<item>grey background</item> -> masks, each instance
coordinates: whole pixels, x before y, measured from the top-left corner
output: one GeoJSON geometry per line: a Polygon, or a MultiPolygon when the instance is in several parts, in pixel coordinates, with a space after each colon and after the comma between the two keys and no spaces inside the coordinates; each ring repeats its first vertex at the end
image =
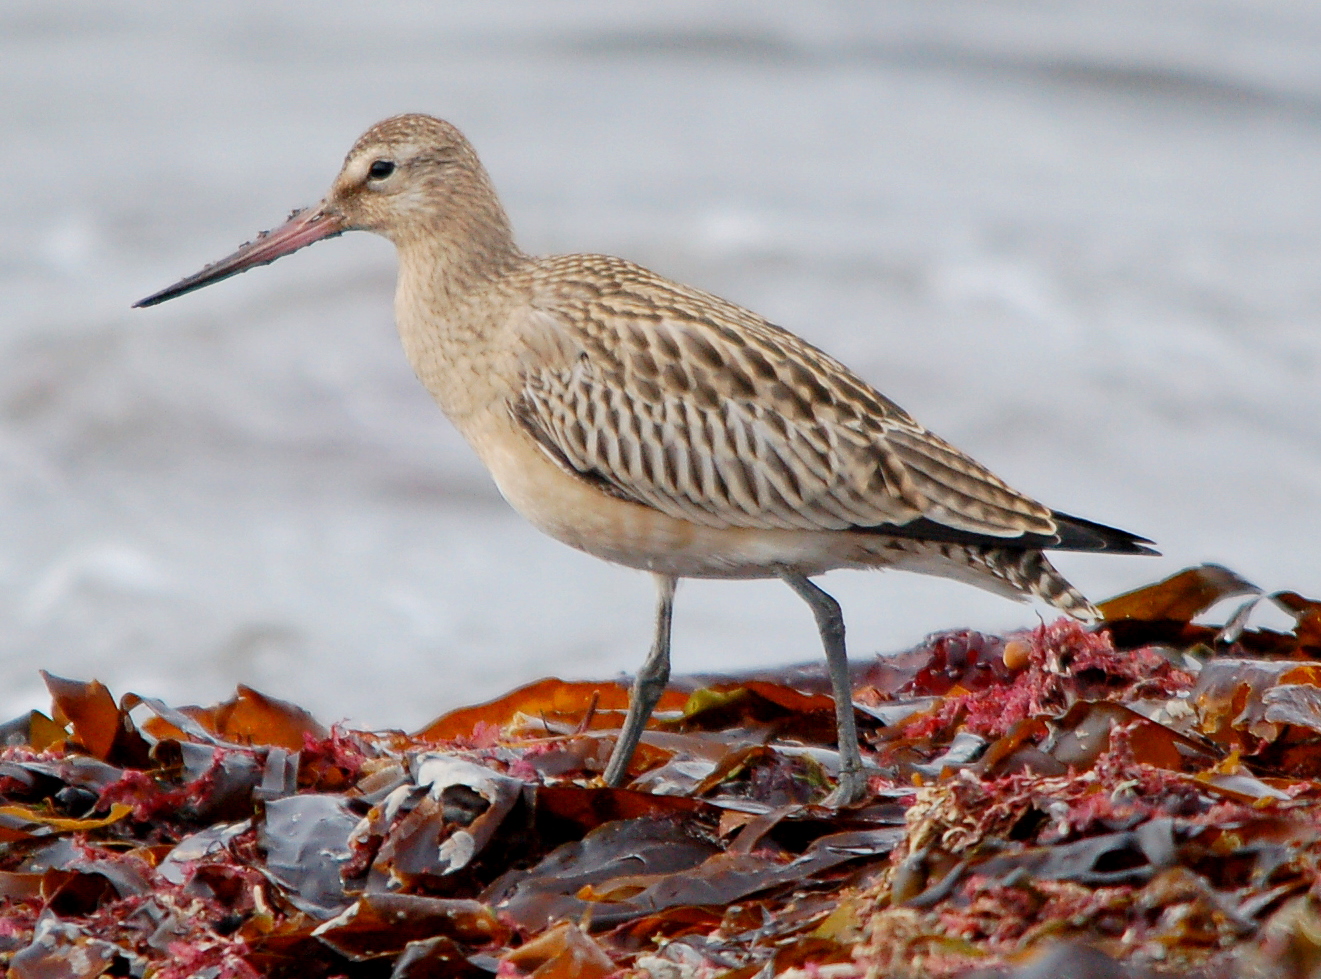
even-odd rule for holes
{"type": "MultiPolygon", "coordinates": [[[[187,702],[222,699],[238,680],[299,701],[326,719],[406,726],[544,674],[597,678],[636,668],[649,639],[652,596],[647,576],[607,566],[543,538],[512,514],[407,369],[390,321],[394,255],[385,241],[352,235],[149,312],[128,306],[320,197],[359,131],[397,111],[427,111],[456,121],[481,151],[527,250],[615,252],[750,306],[838,355],[929,426],[1049,505],[1154,537],[1163,559],[1061,556],[1058,564],[1097,599],[1209,558],[1268,586],[1321,594],[1321,392],[1321,5],[1287,0],[834,3],[118,4],[6,1],[0,17],[0,555],[0,711],[44,704],[38,667],[187,702]]],[[[818,649],[808,610],[777,583],[685,583],[676,609],[675,668],[709,670],[814,658],[818,649]]],[[[834,573],[824,582],[845,604],[854,656],[903,648],[939,627],[1030,627],[1041,613],[956,584],[898,574],[834,573]]]]}

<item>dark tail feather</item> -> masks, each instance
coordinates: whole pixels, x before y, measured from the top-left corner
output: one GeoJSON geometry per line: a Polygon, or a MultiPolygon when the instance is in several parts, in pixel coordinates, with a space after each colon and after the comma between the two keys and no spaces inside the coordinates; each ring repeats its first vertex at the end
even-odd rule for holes
{"type": "Polygon", "coordinates": [[[1152,541],[1128,532],[1056,511],[1051,514],[1057,523],[1059,543],[1045,545],[1050,550],[1097,551],[1126,554],[1159,555],[1158,551],[1151,547],[1152,541]]]}

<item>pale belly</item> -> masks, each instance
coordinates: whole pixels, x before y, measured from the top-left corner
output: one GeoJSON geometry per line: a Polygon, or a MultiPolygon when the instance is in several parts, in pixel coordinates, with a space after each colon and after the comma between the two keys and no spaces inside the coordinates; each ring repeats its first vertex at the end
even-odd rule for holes
{"type": "Polygon", "coordinates": [[[560,469],[535,443],[508,421],[496,419],[464,426],[464,434],[485,463],[502,495],[521,515],[546,534],[570,546],[611,562],[644,570],[683,577],[728,578],[773,578],[780,568],[812,574],[839,567],[877,567],[892,563],[872,546],[864,550],[860,536],[848,533],[704,527],[607,494],[560,469]]]}

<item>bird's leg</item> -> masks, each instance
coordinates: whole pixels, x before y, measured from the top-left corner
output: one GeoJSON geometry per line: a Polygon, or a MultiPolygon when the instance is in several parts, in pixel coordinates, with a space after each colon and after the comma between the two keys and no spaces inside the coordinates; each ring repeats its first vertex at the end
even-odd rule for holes
{"type": "Polygon", "coordinates": [[[606,768],[604,779],[607,786],[620,787],[625,781],[628,767],[647,723],[668,682],[670,671],[670,643],[673,603],[677,581],[676,576],[656,574],[658,597],[655,636],[649,655],[637,675],[630,696],[629,706],[623,726],[606,768]]]}
{"type": "Polygon", "coordinates": [[[827,660],[836,712],[838,745],[841,761],[841,770],[836,790],[825,800],[825,804],[837,807],[861,801],[867,794],[867,780],[862,764],[852,702],[852,689],[845,643],[845,627],[839,603],[803,575],[782,569],[778,576],[811,606],[816,620],[827,660]]]}

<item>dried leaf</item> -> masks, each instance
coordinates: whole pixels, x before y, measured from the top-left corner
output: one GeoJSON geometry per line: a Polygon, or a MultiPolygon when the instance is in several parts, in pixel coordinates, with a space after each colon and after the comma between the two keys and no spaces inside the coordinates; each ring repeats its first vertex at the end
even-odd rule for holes
{"type": "Polygon", "coordinates": [[[1157,583],[1107,600],[1098,606],[1108,624],[1121,620],[1136,620],[1146,622],[1169,622],[1185,624],[1223,599],[1243,594],[1260,593],[1259,588],[1222,566],[1209,564],[1187,569],[1157,583]]]}
{"type": "Polygon", "coordinates": [[[522,783],[445,753],[428,751],[414,758],[417,788],[427,793],[418,799],[416,790],[400,789],[391,797],[399,801],[396,820],[371,831],[382,838],[370,870],[389,887],[412,886],[418,878],[446,876],[466,867],[480,856],[522,795],[522,783]],[[405,795],[411,797],[408,807],[403,804],[405,795]]]}
{"type": "Polygon", "coordinates": [[[62,923],[52,918],[43,920],[38,927],[31,944],[15,953],[9,964],[8,976],[12,979],[93,979],[106,973],[117,958],[132,958],[127,951],[110,943],[93,938],[77,925],[62,923]]]}
{"type": "Polygon", "coordinates": [[[314,917],[324,919],[336,915],[351,902],[344,892],[340,869],[349,859],[348,835],[358,826],[359,818],[349,811],[341,798],[323,795],[300,795],[268,802],[258,837],[266,854],[266,867],[271,876],[287,889],[288,898],[296,907],[314,917]]]}
{"type": "Polygon", "coordinates": [[[102,818],[72,819],[37,810],[30,807],[17,805],[0,805],[0,816],[9,817],[56,832],[83,832],[108,826],[124,818],[132,812],[132,806],[116,803],[111,806],[109,814],[102,818]]]}
{"type": "Polygon", "coordinates": [[[68,732],[39,711],[33,710],[0,726],[0,747],[25,745],[39,752],[68,738],[68,732]]]}
{"type": "Polygon", "coordinates": [[[1265,695],[1296,665],[1289,661],[1268,662],[1226,658],[1213,660],[1205,664],[1190,695],[1190,700],[1197,712],[1202,732],[1223,743],[1241,747],[1255,748],[1256,740],[1272,741],[1279,735],[1279,726],[1266,719],[1265,695]]]}
{"type": "Polygon", "coordinates": [[[239,685],[234,699],[210,708],[180,708],[181,712],[199,723],[209,732],[228,742],[247,745],[273,745],[296,751],[303,747],[306,738],[324,739],[328,732],[310,714],[293,704],[267,696],[247,686],[239,685]]]}
{"type": "Polygon", "coordinates": [[[573,923],[565,922],[506,955],[503,960],[523,972],[529,972],[534,979],[603,979],[616,971],[614,963],[601,947],[573,923]]]}
{"type": "Polygon", "coordinates": [[[1310,655],[1321,657],[1321,601],[1305,598],[1294,592],[1276,592],[1269,597],[1272,601],[1295,617],[1296,623],[1294,634],[1300,647],[1310,650],[1310,655]]]}
{"type": "Polygon", "coordinates": [[[366,894],[339,915],[316,928],[312,934],[353,962],[399,954],[410,943],[439,936],[469,945],[483,946],[493,942],[504,944],[510,937],[510,931],[485,904],[471,900],[442,899],[408,894],[366,894]]]}
{"type": "Polygon", "coordinates": [[[1221,756],[1208,745],[1148,719],[1125,705],[1109,702],[1078,702],[1054,723],[1060,732],[1049,753],[1065,767],[1083,771],[1092,767],[1100,757],[1111,749],[1111,732],[1118,726],[1124,726],[1128,733],[1127,740],[1136,762],[1171,771],[1199,771],[1216,763],[1221,756]]]}
{"type": "Polygon", "coordinates": [[[119,710],[106,687],[97,681],[88,683],[66,679],[41,671],[42,676],[53,699],[55,711],[54,721],[58,725],[72,725],[74,738],[94,756],[103,760],[107,758],[119,728],[119,710]]]}
{"type": "Polygon", "coordinates": [[[1297,725],[1321,733],[1321,688],[1313,684],[1290,684],[1282,682],[1265,691],[1261,699],[1264,707],[1263,717],[1266,722],[1297,725]]]}
{"type": "MultiPolygon", "coordinates": [[[[553,678],[548,678],[520,688],[504,696],[478,706],[458,709],[443,715],[413,735],[418,740],[434,742],[471,738],[479,723],[499,728],[508,723],[519,713],[556,720],[573,719],[575,728],[583,715],[593,707],[602,711],[624,711],[628,705],[628,690],[616,683],[570,683],[553,678]]],[[[666,691],[656,707],[660,712],[682,707],[685,697],[676,691],[666,691]]]]}
{"type": "Polygon", "coordinates": [[[389,979],[435,979],[440,976],[446,979],[487,979],[491,974],[489,956],[474,956],[454,940],[441,935],[409,943],[397,957],[389,979]],[[477,964],[479,958],[487,961],[477,964]]]}
{"type": "MultiPolygon", "coordinates": [[[[493,883],[481,898],[523,928],[536,931],[556,920],[581,918],[590,904],[577,896],[584,886],[601,884],[624,876],[675,874],[691,870],[719,850],[714,844],[704,840],[671,819],[643,818],[606,823],[588,833],[581,841],[562,845],[531,870],[512,873],[493,883]]],[[[601,925],[632,916],[623,909],[594,905],[591,919],[601,925]]]]}

